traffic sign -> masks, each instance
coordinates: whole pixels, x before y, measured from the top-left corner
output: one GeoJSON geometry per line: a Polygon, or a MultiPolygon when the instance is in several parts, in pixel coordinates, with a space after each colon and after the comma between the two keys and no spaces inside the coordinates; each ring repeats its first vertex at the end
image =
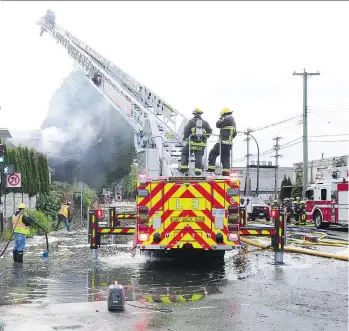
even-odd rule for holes
{"type": "Polygon", "coordinates": [[[4,174],[6,175],[10,175],[14,174],[14,166],[12,165],[5,165],[4,170],[4,174]]]}
{"type": "Polygon", "coordinates": [[[21,173],[14,173],[11,175],[7,175],[7,187],[10,188],[17,188],[21,187],[21,173]]]}

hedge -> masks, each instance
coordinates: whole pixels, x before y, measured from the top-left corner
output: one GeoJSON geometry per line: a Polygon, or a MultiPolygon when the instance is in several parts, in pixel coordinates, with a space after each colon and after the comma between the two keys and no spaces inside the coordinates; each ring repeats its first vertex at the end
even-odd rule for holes
{"type": "Polygon", "coordinates": [[[14,165],[15,171],[21,173],[21,189],[15,188],[6,188],[6,193],[12,193],[10,192],[18,193],[20,192],[27,193],[30,198],[40,193],[46,193],[50,190],[49,174],[49,170],[46,156],[37,152],[32,148],[19,146],[14,148],[5,148],[5,157],[4,164],[14,165]]]}

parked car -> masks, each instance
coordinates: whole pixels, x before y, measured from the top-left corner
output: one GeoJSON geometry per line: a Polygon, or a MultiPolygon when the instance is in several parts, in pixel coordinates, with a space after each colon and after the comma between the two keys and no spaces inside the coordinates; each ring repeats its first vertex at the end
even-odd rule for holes
{"type": "Polygon", "coordinates": [[[270,219],[270,207],[259,197],[241,197],[240,200],[240,204],[242,207],[245,203],[246,199],[250,199],[250,203],[252,204],[252,213],[249,213],[249,220],[254,220],[257,218],[261,219],[262,218],[267,220],[268,222],[270,219]]]}

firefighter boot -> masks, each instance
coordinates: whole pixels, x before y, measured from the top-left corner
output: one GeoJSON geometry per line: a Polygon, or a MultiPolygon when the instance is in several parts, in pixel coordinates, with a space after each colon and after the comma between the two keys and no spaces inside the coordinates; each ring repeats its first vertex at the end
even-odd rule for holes
{"type": "Polygon", "coordinates": [[[14,262],[17,262],[17,251],[13,251],[13,258],[14,262]]]}
{"type": "Polygon", "coordinates": [[[300,225],[300,215],[299,214],[295,214],[295,225],[300,225]]]}
{"type": "Polygon", "coordinates": [[[23,251],[17,251],[17,262],[23,262],[23,251]]]}
{"type": "Polygon", "coordinates": [[[189,171],[189,167],[186,165],[181,165],[178,170],[179,170],[179,172],[183,173],[187,173],[189,171]]]}

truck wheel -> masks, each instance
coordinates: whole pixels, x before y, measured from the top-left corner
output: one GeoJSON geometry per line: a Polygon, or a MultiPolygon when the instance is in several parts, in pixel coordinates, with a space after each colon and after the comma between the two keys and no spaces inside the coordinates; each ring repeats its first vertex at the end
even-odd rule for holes
{"type": "Polygon", "coordinates": [[[314,217],[314,223],[317,229],[325,229],[329,227],[329,223],[327,223],[323,222],[323,220],[320,212],[316,211],[318,212],[315,212],[314,217]]]}

